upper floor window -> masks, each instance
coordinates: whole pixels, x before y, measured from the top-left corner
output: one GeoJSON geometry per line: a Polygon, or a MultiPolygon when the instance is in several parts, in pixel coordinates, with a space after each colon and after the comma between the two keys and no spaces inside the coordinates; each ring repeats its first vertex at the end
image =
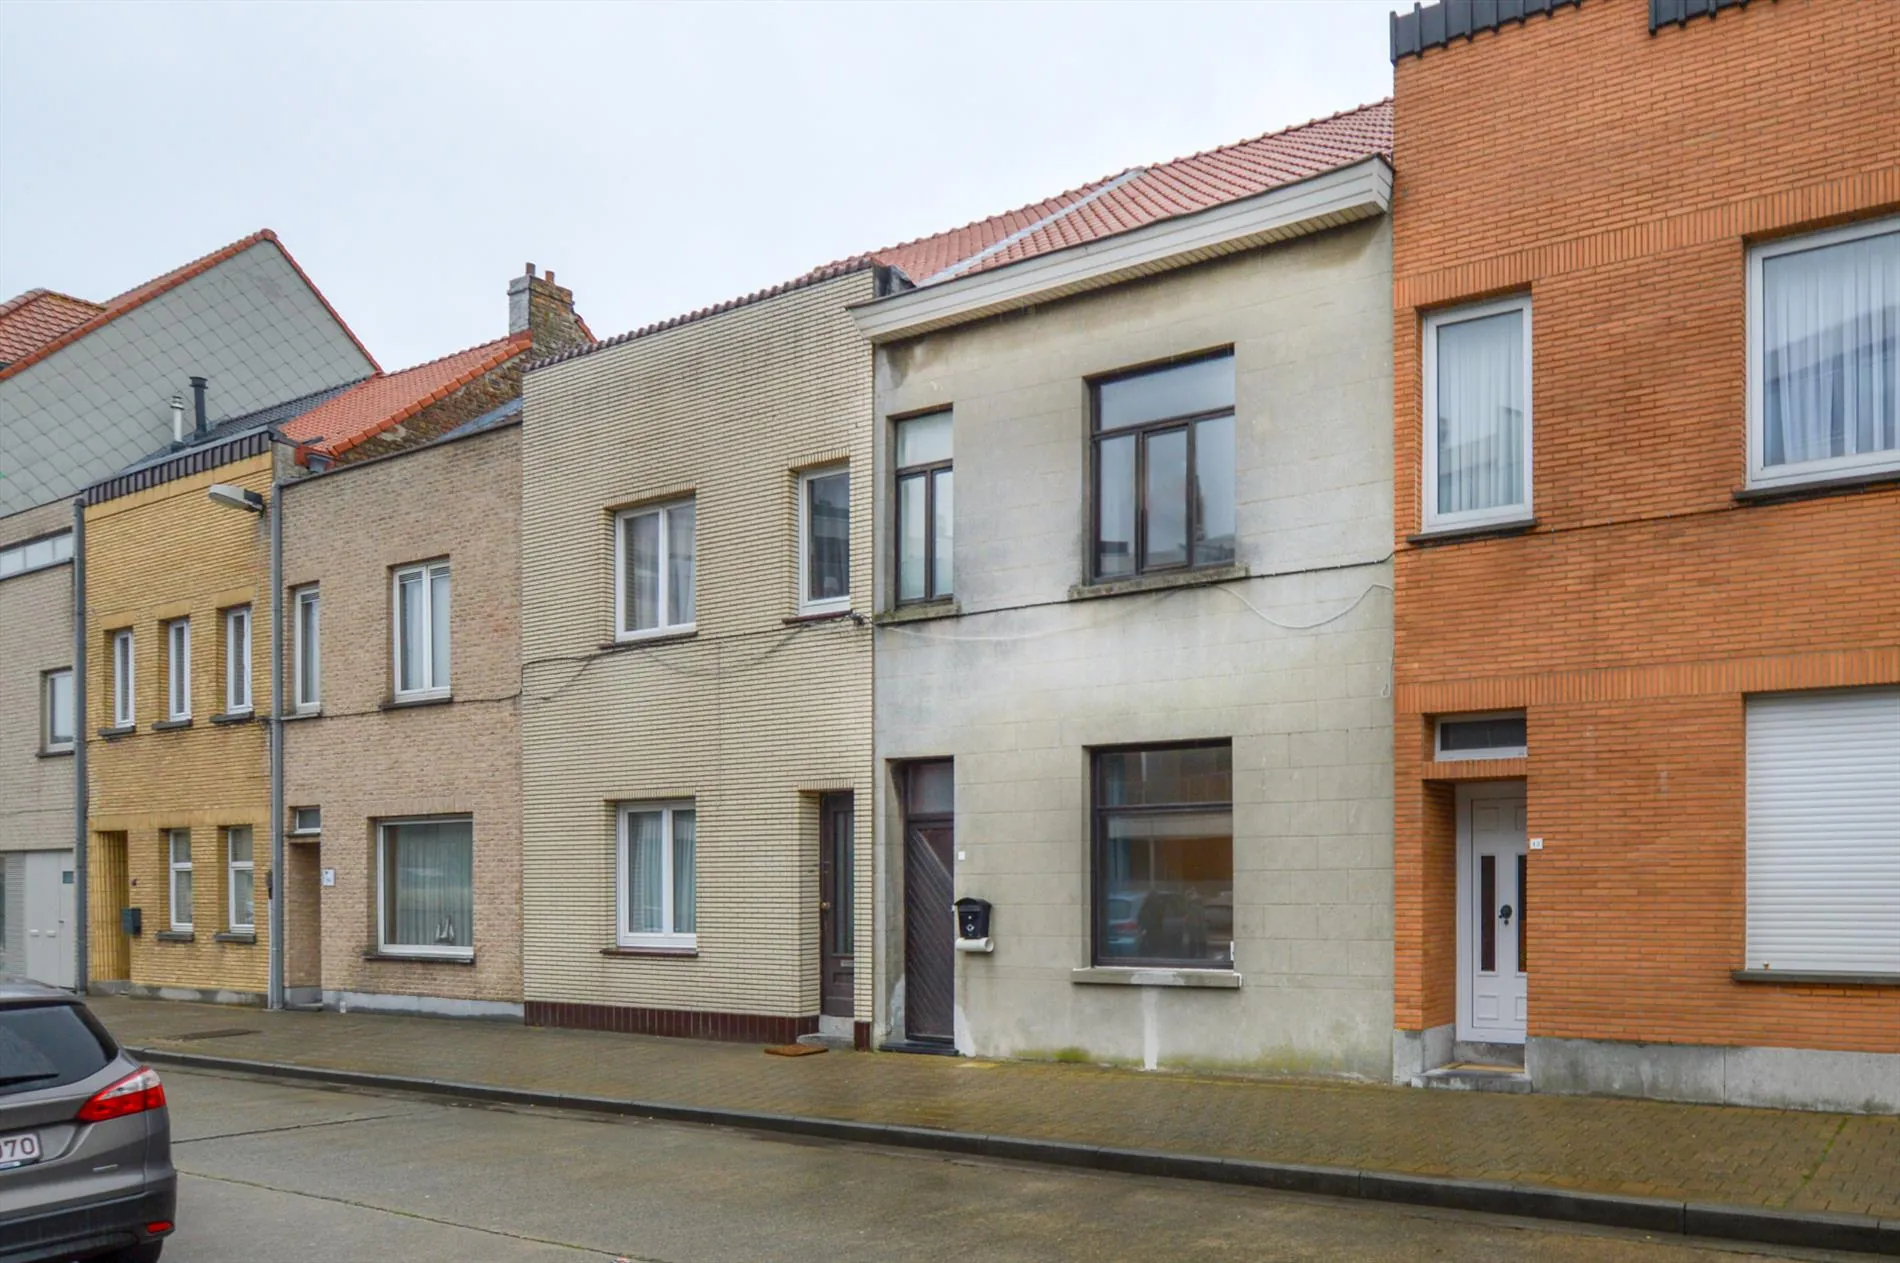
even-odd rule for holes
{"type": "Polygon", "coordinates": [[[952,412],[944,411],[895,422],[896,521],[895,526],[895,588],[897,603],[939,600],[953,595],[953,443],[952,412]]]}
{"type": "Polygon", "coordinates": [[[0,549],[0,579],[68,562],[73,558],[73,533],[69,530],[0,549]]]}
{"type": "Polygon", "coordinates": [[[251,681],[251,611],[248,605],[227,610],[225,616],[226,714],[247,714],[252,708],[251,681]]]}
{"type": "Polygon", "coordinates": [[[316,711],[320,705],[320,613],[319,590],[315,585],[295,590],[293,597],[293,706],[299,712],[316,711]]]}
{"type": "Polygon", "coordinates": [[[801,613],[827,613],[848,609],[850,602],[850,480],[848,468],[834,467],[799,475],[800,530],[800,570],[799,609],[801,613]]]}
{"type": "Polygon", "coordinates": [[[616,634],[619,639],[691,631],[695,622],[695,500],[688,499],[672,503],[624,511],[616,515],[616,634]]]}
{"type": "Polygon", "coordinates": [[[1235,387],[1233,354],[1227,353],[1093,383],[1094,578],[1108,580],[1157,571],[1229,564],[1235,559],[1235,387]]]}
{"type": "Polygon", "coordinates": [[[1423,397],[1425,401],[1423,481],[1425,530],[1525,521],[1531,515],[1530,299],[1523,297],[1435,314],[1425,320],[1423,334],[1423,397]]]}
{"type": "Polygon", "coordinates": [[[397,698],[408,698],[448,695],[450,684],[450,566],[446,560],[397,569],[394,580],[395,612],[395,673],[397,698]]]}
{"type": "Polygon", "coordinates": [[[166,644],[167,718],[174,721],[189,719],[191,714],[191,639],[189,618],[182,618],[165,623],[166,644]]]}
{"type": "Polygon", "coordinates": [[[113,688],[112,701],[114,727],[129,728],[135,723],[135,692],[134,635],[132,629],[120,629],[111,633],[112,671],[113,688]]]}
{"type": "Polygon", "coordinates": [[[1771,485],[1900,469],[1900,219],[1891,218],[1757,247],[1749,255],[1749,391],[1751,484],[1771,485]]]}
{"type": "Polygon", "coordinates": [[[75,741],[75,702],[73,673],[69,668],[45,672],[42,676],[42,751],[49,753],[60,753],[73,751],[75,741]]]}

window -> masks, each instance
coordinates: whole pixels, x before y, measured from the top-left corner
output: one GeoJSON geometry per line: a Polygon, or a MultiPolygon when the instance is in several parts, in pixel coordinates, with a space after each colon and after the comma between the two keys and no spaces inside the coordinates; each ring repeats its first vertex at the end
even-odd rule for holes
{"type": "Polygon", "coordinates": [[[70,530],[0,549],[0,579],[6,578],[68,562],[73,558],[73,538],[70,530]]]}
{"type": "Polygon", "coordinates": [[[895,422],[896,509],[896,599],[899,604],[945,599],[953,594],[953,523],[952,412],[945,411],[895,422]]]}
{"type": "Polygon", "coordinates": [[[189,720],[191,713],[190,634],[189,619],[177,619],[166,624],[167,713],[169,720],[189,720]]]}
{"type": "Polygon", "coordinates": [[[1149,964],[1211,968],[1231,966],[1233,958],[1233,902],[1231,744],[1225,743],[1097,752],[1094,757],[1095,908],[1095,964],[1149,964]]]}
{"type": "Polygon", "coordinates": [[[43,673],[42,678],[42,750],[49,753],[68,752],[74,748],[75,718],[74,680],[71,669],[61,669],[43,673]]]}
{"type": "Polygon", "coordinates": [[[113,722],[115,727],[128,728],[135,724],[134,634],[131,629],[122,629],[110,633],[113,680],[113,722]]]}
{"type": "Polygon", "coordinates": [[[1746,700],[1746,967],[1754,971],[1900,975],[1900,774],[1900,688],[1884,687],[1752,696],[1746,700]]]}
{"type": "Polygon", "coordinates": [[[292,807],[291,812],[291,834],[298,836],[319,836],[321,832],[321,815],[319,807],[292,807]]]}
{"type": "Polygon", "coordinates": [[[617,554],[616,577],[617,639],[691,631],[695,622],[695,502],[690,499],[670,504],[622,512],[616,516],[617,554]]]}
{"type": "Polygon", "coordinates": [[[1423,444],[1424,530],[1524,521],[1531,516],[1531,306],[1528,296],[1435,314],[1426,319],[1423,330],[1423,390],[1425,421],[1423,444]]]}
{"type": "Polygon", "coordinates": [[[471,819],[385,822],[379,829],[379,950],[386,953],[467,958],[473,956],[473,847],[471,819]]]}
{"type": "Polygon", "coordinates": [[[168,830],[169,890],[170,922],[172,930],[189,931],[193,928],[192,903],[192,874],[193,870],[190,832],[186,829],[168,830]]]}
{"type": "Polygon", "coordinates": [[[252,708],[251,693],[251,607],[244,606],[226,610],[225,622],[226,712],[232,714],[248,713],[252,708]]]}
{"type": "Polygon", "coordinates": [[[850,483],[849,470],[841,467],[801,474],[798,481],[800,509],[800,571],[799,608],[801,613],[827,613],[850,608],[850,483]]]}
{"type": "Polygon", "coordinates": [[[1235,484],[1234,359],[1231,352],[1093,383],[1094,578],[1104,581],[1150,572],[1231,564],[1235,558],[1235,484]]]}
{"type": "Polygon", "coordinates": [[[397,698],[407,698],[448,695],[450,682],[450,569],[447,561],[401,568],[395,572],[395,669],[397,698]]]}
{"type": "Polygon", "coordinates": [[[230,827],[225,830],[228,872],[228,928],[233,931],[251,931],[255,928],[253,835],[251,827],[230,827]]]}
{"type": "Polygon", "coordinates": [[[1891,218],[1755,248],[1749,255],[1749,355],[1750,481],[1767,485],[1900,469],[1900,219],[1891,218]]]}
{"type": "Polygon", "coordinates": [[[1438,719],[1435,725],[1435,759],[1445,761],[1526,757],[1527,753],[1527,734],[1526,719],[1522,711],[1438,719]]]}
{"type": "Polygon", "coordinates": [[[696,948],[696,812],[692,802],[625,805],[620,810],[617,943],[624,947],[696,948]]]}
{"type": "Polygon", "coordinates": [[[293,595],[293,706],[298,713],[309,713],[320,708],[320,618],[319,589],[313,586],[296,590],[293,595]]]}

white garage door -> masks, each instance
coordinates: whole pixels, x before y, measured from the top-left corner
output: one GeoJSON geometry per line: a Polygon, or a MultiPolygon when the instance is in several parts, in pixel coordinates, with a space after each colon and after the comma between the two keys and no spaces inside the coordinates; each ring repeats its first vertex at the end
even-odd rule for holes
{"type": "Polygon", "coordinates": [[[1900,975],[1900,688],[1881,688],[1757,696],[1747,702],[1747,966],[1753,970],[1900,975]]]}

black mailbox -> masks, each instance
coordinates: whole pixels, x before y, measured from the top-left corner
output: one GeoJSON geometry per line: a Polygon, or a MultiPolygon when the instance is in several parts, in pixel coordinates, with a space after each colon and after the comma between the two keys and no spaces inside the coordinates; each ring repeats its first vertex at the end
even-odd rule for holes
{"type": "Polygon", "coordinates": [[[133,907],[121,909],[121,927],[124,934],[135,937],[142,934],[142,908],[133,907]]]}
{"type": "Polygon", "coordinates": [[[978,898],[966,897],[955,901],[958,935],[963,940],[982,940],[990,937],[990,923],[992,906],[989,901],[978,898]]]}

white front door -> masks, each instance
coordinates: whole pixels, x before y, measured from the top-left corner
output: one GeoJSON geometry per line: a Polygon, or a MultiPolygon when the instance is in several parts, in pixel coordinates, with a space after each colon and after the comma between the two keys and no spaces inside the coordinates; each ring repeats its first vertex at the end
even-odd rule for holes
{"type": "Polygon", "coordinates": [[[1523,783],[1459,787],[1459,825],[1460,983],[1458,1039],[1473,1042],[1522,1043],[1526,1038],[1528,1000],[1525,901],[1527,878],[1526,798],[1523,783]]]}
{"type": "Polygon", "coordinates": [[[73,864],[71,851],[38,851],[24,854],[25,917],[24,976],[34,980],[61,987],[72,987],[74,967],[72,920],[74,916],[73,864]]]}

